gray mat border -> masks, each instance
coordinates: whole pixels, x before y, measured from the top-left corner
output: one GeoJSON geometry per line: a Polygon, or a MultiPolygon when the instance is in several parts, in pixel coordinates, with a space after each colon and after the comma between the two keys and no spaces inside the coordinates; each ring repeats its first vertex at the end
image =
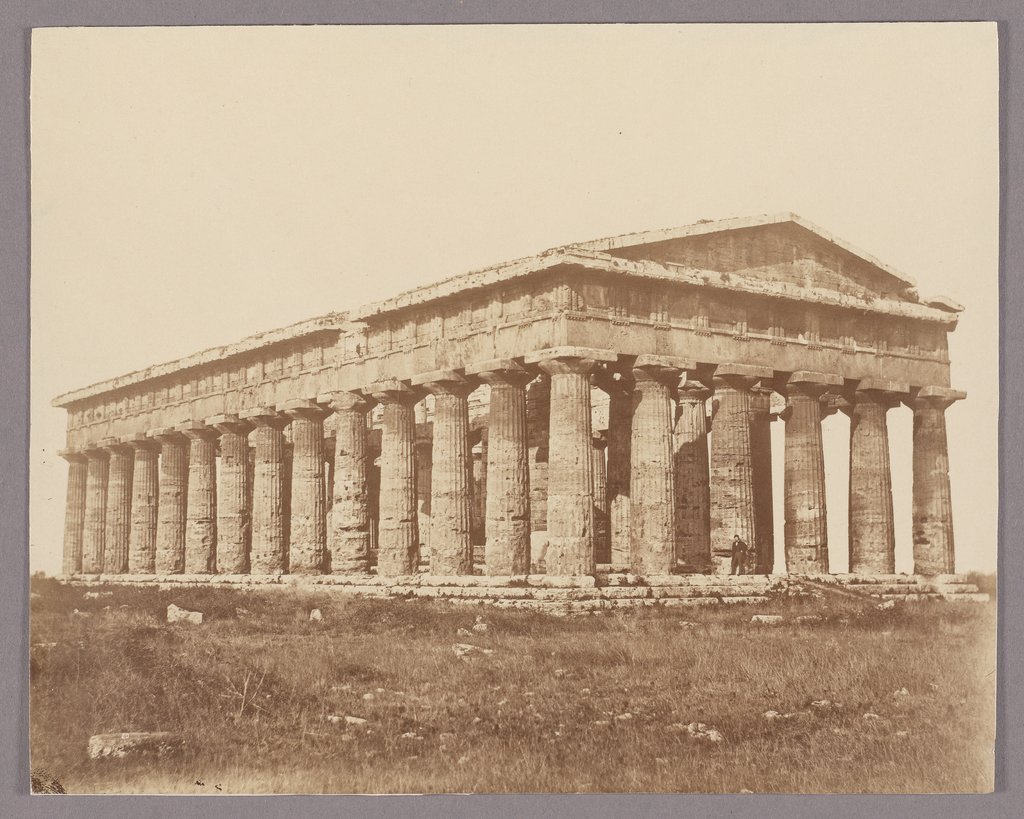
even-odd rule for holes
{"type": "Polygon", "coordinates": [[[0,637],[7,662],[0,678],[0,770],[3,774],[0,805],[6,815],[27,817],[160,816],[194,811],[216,817],[296,815],[315,817],[338,815],[452,817],[485,815],[527,817],[555,813],[566,816],[611,817],[627,812],[645,816],[820,817],[902,816],[1020,816],[1024,711],[1020,691],[1024,676],[1024,601],[1009,599],[1020,588],[1024,559],[1014,536],[1008,548],[1005,533],[1024,531],[1024,495],[1019,467],[1024,460],[1024,443],[1017,408],[1024,404],[1021,358],[1009,354],[1023,347],[1024,289],[1019,259],[1024,258],[1024,186],[1022,182],[1024,86],[1024,4],[1007,0],[948,2],[926,0],[720,0],[716,2],[531,2],[520,0],[488,3],[465,0],[380,1],[280,0],[6,0],[0,7],[0,215],[0,458],[0,542],[11,570],[0,574],[0,637]],[[28,101],[31,27],[89,25],[215,25],[424,23],[712,22],[858,22],[998,20],[1000,44],[1001,228],[1000,258],[1001,318],[999,690],[996,794],[981,796],[702,796],[698,795],[337,797],[28,797],[27,504],[28,421],[29,269],[28,101]]]}

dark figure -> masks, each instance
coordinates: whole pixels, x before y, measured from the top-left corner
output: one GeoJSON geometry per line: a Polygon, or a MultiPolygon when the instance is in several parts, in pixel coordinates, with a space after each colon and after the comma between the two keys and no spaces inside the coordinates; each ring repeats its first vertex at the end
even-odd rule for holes
{"type": "Polygon", "coordinates": [[[732,543],[731,574],[736,575],[741,575],[746,573],[746,569],[748,545],[735,533],[732,543]]]}

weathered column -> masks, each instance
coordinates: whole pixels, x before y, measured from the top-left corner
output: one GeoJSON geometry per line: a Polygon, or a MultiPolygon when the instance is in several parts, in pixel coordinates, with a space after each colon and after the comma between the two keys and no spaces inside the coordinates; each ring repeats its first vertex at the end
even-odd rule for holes
{"type": "Polygon", "coordinates": [[[751,455],[755,524],[757,561],[755,566],[747,567],[751,573],[768,574],[774,569],[774,527],[772,469],[771,417],[770,407],[772,390],[768,388],[755,388],[751,394],[751,455]]]}
{"type": "Polygon", "coordinates": [[[177,428],[189,441],[189,457],[185,541],[184,574],[208,574],[216,571],[216,522],[217,508],[216,485],[216,449],[217,431],[200,422],[190,421],[177,428]]]}
{"type": "Polygon", "coordinates": [[[683,372],[693,367],[693,363],[666,356],[640,355],[634,364],[632,372],[635,383],[631,445],[630,567],[632,572],[642,575],[660,575],[672,573],[676,565],[675,550],[675,490],[673,452],[674,393],[683,372]]]}
{"type": "Polygon", "coordinates": [[[545,558],[548,542],[547,506],[550,402],[550,380],[546,374],[542,374],[528,386],[526,392],[530,507],[531,566],[540,562],[545,558]]]}
{"type": "Polygon", "coordinates": [[[220,415],[206,419],[206,423],[220,434],[220,460],[217,475],[216,563],[218,574],[245,574],[249,572],[249,556],[251,544],[251,483],[249,471],[249,451],[248,436],[254,427],[251,422],[242,420],[236,415],[220,415]]]}
{"type": "Polygon", "coordinates": [[[609,395],[608,442],[606,471],[607,479],[607,497],[609,521],[609,561],[614,568],[621,570],[629,566],[630,523],[631,444],[634,383],[630,375],[604,370],[595,375],[597,386],[609,395]]]}
{"type": "Polygon", "coordinates": [[[312,400],[293,400],[284,405],[283,414],[290,418],[293,450],[291,478],[291,501],[289,537],[289,573],[294,574],[318,574],[323,572],[327,549],[326,518],[326,503],[324,489],[324,445],[323,422],[329,413],[312,400]]]}
{"type": "Polygon", "coordinates": [[[751,447],[751,390],[761,379],[772,378],[772,369],[739,364],[724,364],[717,367],[712,382],[715,391],[710,464],[711,538],[715,574],[730,574],[732,541],[735,534],[749,545],[756,545],[756,519],[754,511],[753,466],[751,447]]]}
{"type": "Polygon", "coordinates": [[[678,401],[674,437],[676,558],[686,573],[703,573],[711,570],[710,494],[706,402],[712,391],[696,380],[686,380],[678,387],[678,401]]]}
{"type": "Polygon", "coordinates": [[[419,539],[416,503],[415,432],[414,408],[420,394],[398,380],[374,383],[367,390],[383,407],[380,470],[378,542],[378,574],[383,577],[416,574],[419,558],[419,539]]]}
{"type": "Polygon", "coordinates": [[[530,564],[530,479],[528,447],[526,387],[533,377],[513,360],[497,360],[482,363],[466,370],[490,385],[490,394],[487,463],[488,480],[485,521],[485,570],[488,575],[517,575],[529,573],[530,564]]]}
{"type": "Polygon", "coordinates": [[[895,539],[887,421],[887,411],[900,403],[899,394],[908,392],[908,385],[866,379],[861,381],[843,411],[850,417],[849,506],[848,518],[849,536],[849,572],[856,574],[891,574],[895,572],[895,539]]]}
{"type": "Polygon", "coordinates": [[[184,570],[184,564],[189,449],[188,438],[172,428],[160,428],[146,434],[161,445],[155,569],[158,574],[181,574],[184,570]]]}
{"type": "Polygon", "coordinates": [[[103,572],[103,563],[108,476],[109,472],[109,453],[105,450],[96,448],[86,450],[87,459],[86,492],[83,537],[82,572],[86,574],[98,574],[103,572]]]}
{"type": "Polygon", "coordinates": [[[128,564],[128,549],[131,520],[132,480],[133,468],[131,447],[109,438],[105,446],[109,454],[103,561],[103,573],[108,574],[123,574],[127,572],[128,564]]]}
{"type": "Polygon", "coordinates": [[[334,573],[351,573],[368,572],[370,567],[370,518],[368,481],[367,414],[374,402],[356,392],[339,392],[332,396],[331,403],[336,415],[333,495],[328,536],[329,570],[334,573]]]}
{"type": "Polygon", "coordinates": [[[565,347],[534,353],[526,357],[526,363],[536,363],[551,379],[549,435],[548,533],[549,537],[546,565],[548,575],[593,575],[595,568],[593,549],[593,490],[590,387],[590,376],[598,361],[616,362],[617,356],[610,351],[585,348],[565,347]]]}
{"type": "Polygon", "coordinates": [[[595,563],[611,563],[611,547],[609,521],[609,507],[607,487],[607,473],[606,454],[608,443],[606,432],[596,431],[592,433],[592,466],[594,486],[594,547],[595,563]]]}
{"type": "Polygon", "coordinates": [[[912,504],[914,573],[928,575],[951,573],[955,571],[955,559],[945,411],[951,404],[966,397],[964,392],[942,387],[922,387],[907,402],[913,411],[913,497],[912,504]]]}
{"type": "Polygon", "coordinates": [[[83,553],[83,531],[85,519],[87,474],[88,468],[86,456],[82,453],[63,450],[59,453],[68,463],[68,477],[67,482],[63,549],[62,572],[66,577],[81,573],[83,553]]]}
{"type": "Polygon", "coordinates": [[[156,570],[156,552],[158,517],[159,483],[159,443],[140,433],[127,441],[133,450],[133,467],[131,513],[128,555],[128,572],[132,574],[153,574],[156,570]]]}
{"type": "Polygon", "coordinates": [[[468,396],[476,386],[454,371],[447,370],[427,373],[413,378],[412,383],[434,394],[434,403],[430,509],[430,574],[435,575],[461,575],[473,573],[473,557],[471,533],[472,472],[473,464],[469,435],[468,396]]]}
{"type": "Polygon", "coordinates": [[[829,572],[824,465],[821,426],[822,413],[821,396],[831,387],[842,387],[843,378],[831,374],[800,371],[792,374],[786,382],[787,407],[785,423],[785,467],[784,478],[785,548],[787,572],[793,574],[825,574],[829,572]]]}
{"type": "Polygon", "coordinates": [[[251,548],[250,553],[250,570],[252,574],[269,575],[285,573],[287,569],[288,550],[285,515],[285,440],[283,431],[289,420],[269,407],[239,412],[240,418],[251,421],[256,427],[251,434],[255,448],[255,462],[253,478],[251,548]]]}

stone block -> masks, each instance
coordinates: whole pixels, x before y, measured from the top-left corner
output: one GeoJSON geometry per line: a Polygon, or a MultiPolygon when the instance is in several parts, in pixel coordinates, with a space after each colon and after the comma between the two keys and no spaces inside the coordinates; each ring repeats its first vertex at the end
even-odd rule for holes
{"type": "Polygon", "coordinates": [[[180,751],[183,747],[184,741],[181,735],[169,732],[127,732],[99,734],[91,736],[88,743],[88,755],[90,759],[122,758],[132,755],[150,754],[163,755],[180,751]]]}

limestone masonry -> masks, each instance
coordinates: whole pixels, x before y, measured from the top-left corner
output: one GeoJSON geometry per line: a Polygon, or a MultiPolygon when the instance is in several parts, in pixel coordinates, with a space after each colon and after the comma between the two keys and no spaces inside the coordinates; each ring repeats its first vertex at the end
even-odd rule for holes
{"type": "Polygon", "coordinates": [[[947,339],[963,307],[945,298],[923,299],[909,279],[792,214],[710,222],[571,245],[413,290],[349,312],[334,313],[70,392],[52,402],[68,411],[64,574],[89,579],[252,578],[300,575],[351,577],[342,586],[421,588],[410,576],[449,578],[488,574],[507,591],[539,584],[537,575],[564,578],[730,574],[734,534],[752,546],[748,574],[769,575],[781,545],[788,573],[808,577],[829,574],[821,419],[836,410],[850,415],[850,574],[894,579],[894,540],[886,413],[902,402],[913,409],[913,550],[916,575],[941,576],[955,571],[944,410],[966,394],[950,387],[947,339]],[[774,417],[785,421],[784,545],[773,541],[770,425],[774,417]]]}

